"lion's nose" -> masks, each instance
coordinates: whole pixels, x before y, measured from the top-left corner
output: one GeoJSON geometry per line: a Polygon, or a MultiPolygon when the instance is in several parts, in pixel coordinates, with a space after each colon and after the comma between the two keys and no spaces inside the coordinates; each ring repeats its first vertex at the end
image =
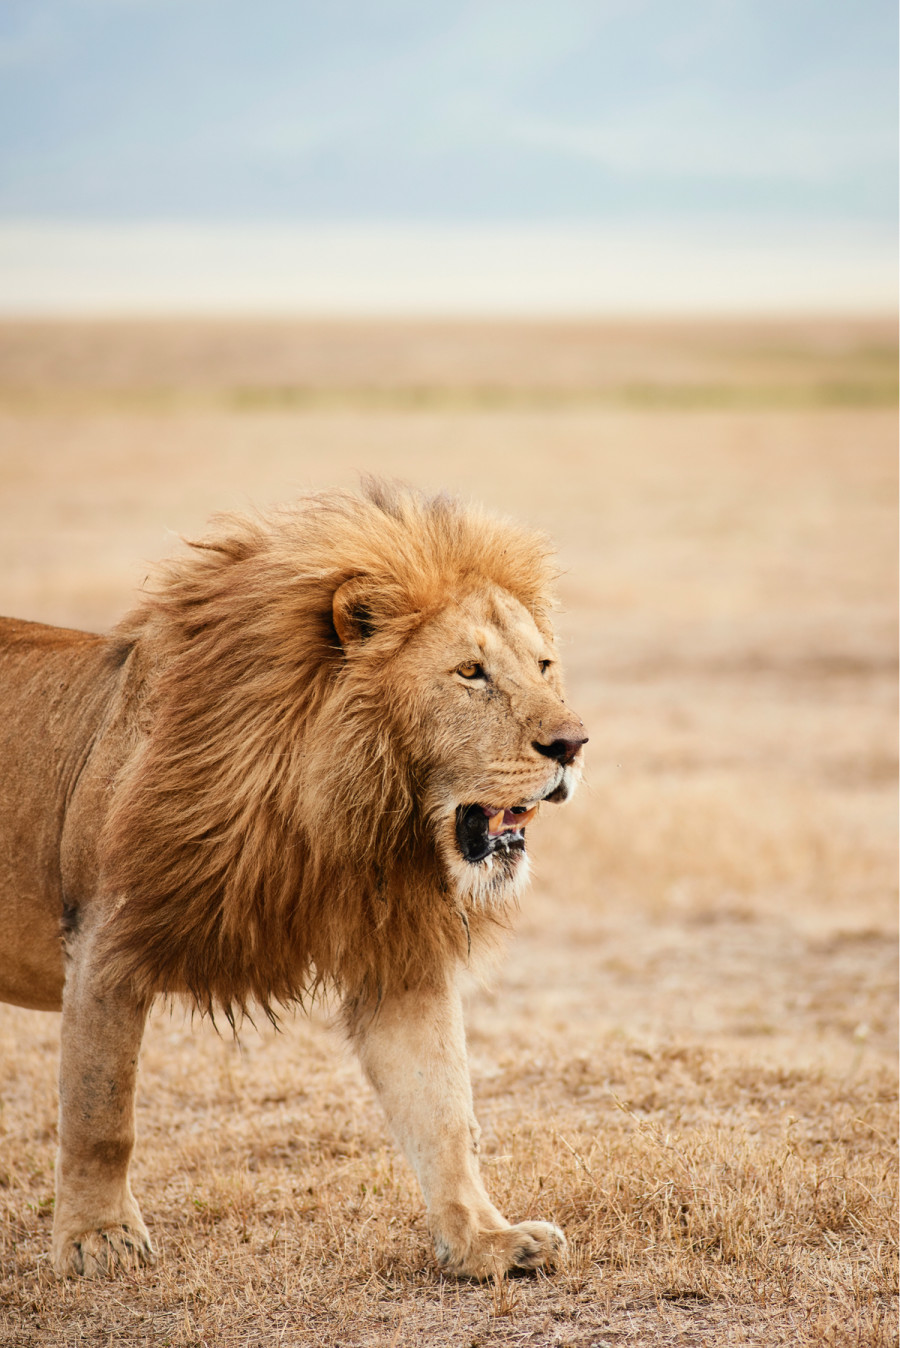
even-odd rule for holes
{"type": "Polygon", "coordinates": [[[588,742],[588,736],[581,736],[570,738],[558,738],[546,744],[534,740],[531,745],[537,752],[564,765],[571,764],[584,744],[588,742]]]}

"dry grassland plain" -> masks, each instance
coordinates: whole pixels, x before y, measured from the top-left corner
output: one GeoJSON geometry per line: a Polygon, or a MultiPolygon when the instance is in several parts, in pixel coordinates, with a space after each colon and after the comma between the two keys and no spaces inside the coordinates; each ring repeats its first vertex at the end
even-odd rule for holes
{"type": "Polygon", "coordinates": [[[242,1345],[541,1345],[888,1345],[896,1342],[896,351],[893,324],[834,322],[604,325],[187,323],[0,324],[0,612],[102,630],[124,610],[151,564],[218,510],[263,505],[372,471],[458,492],[544,528],[557,539],[564,569],[559,620],[571,698],[590,730],[587,784],[569,808],[545,812],[532,832],[536,878],[494,982],[468,995],[470,1047],[486,1174],[495,1199],[513,1218],[551,1217],[567,1228],[571,1255],[558,1276],[482,1286],[443,1281],[433,1264],[420,1198],[357,1067],[320,1008],[267,1034],[245,1025],[239,1044],[178,1011],[155,1010],[143,1049],[134,1184],[161,1255],[158,1267],[107,1283],[54,1282],[50,1273],[58,1018],[0,1007],[0,1341],[9,1348],[113,1343],[233,1348],[242,1345]]]}

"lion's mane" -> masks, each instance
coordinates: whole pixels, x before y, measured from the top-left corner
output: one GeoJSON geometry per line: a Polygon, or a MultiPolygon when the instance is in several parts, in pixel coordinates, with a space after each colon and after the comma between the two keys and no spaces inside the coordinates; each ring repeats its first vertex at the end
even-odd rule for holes
{"type": "Polygon", "coordinates": [[[119,902],[103,933],[109,978],[130,980],[140,996],[188,993],[203,1011],[240,1011],[299,1000],[325,982],[350,1000],[371,1001],[389,988],[431,981],[504,917],[503,911],[466,910],[444,880],[422,811],[417,771],[440,731],[414,717],[415,687],[405,690],[404,707],[391,706],[381,671],[414,629],[451,600],[488,582],[513,594],[544,625],[548,624],[553,568],[546,539],[441,496],[430,499],[404,489],[367,481],[361,495],[337,491],[306,496],[290,508],[252,517],[220,516],[216,535],[191,544],[189,554],[165,565],[142,602],[115,633],[129,653],[142,734],[134,754],[115,784],[101,844],[103,883],[119,902]],[[333,624],[332,601],[339,586],[358,577],[365,597],[358,616],[369,638],[342,649],[333,624]]]}

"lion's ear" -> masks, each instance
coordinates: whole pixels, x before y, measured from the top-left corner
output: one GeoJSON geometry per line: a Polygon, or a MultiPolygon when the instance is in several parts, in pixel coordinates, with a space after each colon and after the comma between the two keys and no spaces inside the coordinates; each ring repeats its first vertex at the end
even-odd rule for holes
{"type": "Polygon", "coordinates": [[[371,611],[366,599],[367,581],[366,577],[355,577],[347,581],[338,588],[333,597],[332,604],[332,615],[334,627],[341,645],[345,648],[351,643],[366,641],[374,633],[374,623],[371,611]]]}

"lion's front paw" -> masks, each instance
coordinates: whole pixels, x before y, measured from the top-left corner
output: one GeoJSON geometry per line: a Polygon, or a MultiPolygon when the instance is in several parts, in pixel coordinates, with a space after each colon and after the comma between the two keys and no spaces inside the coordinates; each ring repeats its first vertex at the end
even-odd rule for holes
{"type": "Polygon", "coordinates": [[[525,1222],[511,1227],[502,1233],[504,1237],[504,1255],[508,1261],[504,1271],[517,1270],[533,1271],[539,1269],[552,1269],[558,1264],[564,1255],[567,1243],[562,1230],[553,1224],[544,1222],[525,1222]]]}
{"type": "Polygon", "coordinates": [[[111,1277],[120,1270],[132,1271],[143,1265],[152,1265],[156,1258],[146,1230],[141,1223],[140,1230],[132,1225],[118,1224],[85,1231],[79,1234],[62,1238],[54,1242],[53,1261],[56,1272],[62,1277],[79,1276],[90,1278],[111,1277]]]}
{"type": "Polygon", "coordinates": [[[563,1232],[553,1224],[542,1222],[526,1222],[491,1231],[481,1231],[467,1245],[464,1251],[454,1250],[438,1241],[438,1259],[442,1269],[454,1276],[484,1280],[516,1271],[533,1272],[542,1269],[548,1272],[559,1263],[565,1252],[566,1242],[563,1232]]]}

